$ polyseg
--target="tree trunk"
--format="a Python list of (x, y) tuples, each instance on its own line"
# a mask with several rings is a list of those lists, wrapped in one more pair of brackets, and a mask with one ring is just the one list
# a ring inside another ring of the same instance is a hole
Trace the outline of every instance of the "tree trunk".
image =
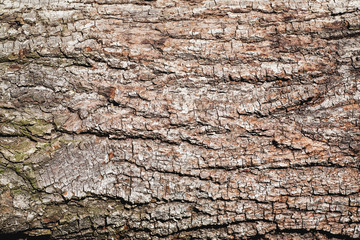
[(327, 239), (360, 238), (360, 20), (360, 0), (257, 0), (82, 0), (53, 1), (49, 0), (0, 0), (0, 239)]

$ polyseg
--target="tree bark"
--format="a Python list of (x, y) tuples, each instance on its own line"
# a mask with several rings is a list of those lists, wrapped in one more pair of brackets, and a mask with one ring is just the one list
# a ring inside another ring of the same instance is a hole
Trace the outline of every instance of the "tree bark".
[(360, 238), (360, 109), (360, 0), (279, 0), (275, 1), (255, 0), (83, 0), (52, 1), (48, 0), (0, 0), (0, 239), (329, 239)]

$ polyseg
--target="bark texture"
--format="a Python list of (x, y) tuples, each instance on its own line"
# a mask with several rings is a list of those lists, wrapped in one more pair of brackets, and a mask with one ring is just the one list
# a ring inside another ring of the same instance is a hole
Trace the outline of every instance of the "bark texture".
[(329, 239), (360, 238), (360, 17), (360, 0), (193, 0), (0, 0), (0, 239), (7, 239), (172, 239)]

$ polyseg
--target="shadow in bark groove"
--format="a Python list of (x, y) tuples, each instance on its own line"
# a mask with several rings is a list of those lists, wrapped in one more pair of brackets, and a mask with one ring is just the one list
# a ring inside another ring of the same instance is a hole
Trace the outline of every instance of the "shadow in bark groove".
[(350, 240), (357, 239), (359, 238), (353, 238), (346, 235), (338, 234), (333, 234), (329, 232), (321, 230), (317, 230), (311, 229), (313, 230), (297, 229), (285, 229), (281, 230), (277, 229), (275, 230), (270, 232), (266, 234), (259, 234), (248, 239), (253, 240), (262, 240), (269, 239), (269, 238), (265, 236), (269, 234), (273, 236), (284, 234), (297, 234), (302, 235), (311, 234), (314, 240), (315, 239), (321, 239), (321, 236), (316, 236), (316, 234), (322, 235), (322, 237), (326, 237), (328, 239), (346, 239)]
[(27, 234), (20, 232), (16, 232), (18, 233), (14, 233), (6, 234), (0, 233), (0, 239), (3, 240), (50, 240), (52, 239), (50, 235), (38, 236), (28, 236)]

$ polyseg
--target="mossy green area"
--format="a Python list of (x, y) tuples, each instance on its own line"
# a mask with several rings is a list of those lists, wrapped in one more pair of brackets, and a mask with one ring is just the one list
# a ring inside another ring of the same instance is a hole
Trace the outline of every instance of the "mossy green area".
[[(39, 186), (38, 186), (34, 169), (33, 165), (30, 163), (12, 163), (8, 164), (7, 168), (15, 173), (18, 178), (22, 180), (27, 187), (26, 186), (26, 190), (27, 192), (29, 188), (31, 189), (35, 189), (40, 190)], [(20, 192), (24, 190), (22, 186), (21, 188), (16, 191)], [(14, 188), (15, 191), (18, 188)]]
[(26, 182), (22, 176), (18, 174), (16, 170), (11, 165), (9, 168), (9, 164), (6, 168), (4, 166), (0, 165), (1, 172), (0, 175), (0, 189), (5, 190), (7, 189), (15, 194), (22, 192), (25, 188), (27, 191)]
[(52, 129), (53, 129), (53, 125), (41, 119), (27, 119), (25, 120), (9, 120), (2, 122), (2, 126), (0, 131), (8, 135), (13, 135), (17, 136), (21, 135), (31, 137), (42, 137), (45, 135), (50, 134)]
[(6, 161), (15, 162), (22, 162), (28, 158), (32, 154), (48, 145), (51, 133), (54, 128), (52, 123), (44, 119), (35, 118), (31, 115), (26, 113), (20, 114), (13, 109), (4, 108), (0, 108), (0, 134), (3, 136), (0, 140), (0, 151), (2, 154), (3, 158), (0, 158), (0, 162)]
[(50, 159), (50, 155), (63, 147), (71, 142), (77, 143), (79, 142), (69, 138), (59, 137), (54, 139), (48, 140), (43, 140), (37, 142), (27, 137), (2, 137), (0, 140), (0, 175), (7, 171), (12, 171), (26, 183), (30, 189), (42, 190), (38, 185), (36, 175), (36, 166), (45, 162)]
[[(25, 161), (24, 158), (28, 157), (31, 155), (28, 151), (22, 154), (21, 153), (17, 153), (11, 156), (8, 151), (4, 150), (0, 145), (0, 152), (4, 155), (4, 153), (9, 154), (7, 159), (0, 158), (0, 179), (1, 175), (6, 176), (7, 181), (11, 181), (5, 185), (9, 187), (13, 195), (19, 194), (24, 192), (22, 191), (28, 192), (32, 189), (41, 190), (37, 182), (36, 175), (33, 163)], [(36, 146), (35, 149), (30, 149), (32, 153), (36, 150)], [(10, 161), (15, 160), (16, 161)]]
[(27, 188), (32, 189), (39, 189), (37, 182), (34, 166), (49, 159), (49, 155), (59, 149), (63, 144), (67, 144), (67, 140), (60, 137), (54, 138), (52, 133), (54, 126), (51, 120), (45, 116), (34, 117), (36, 114), (36, 109), (25, 109), (23, 113), (18, 113), (12, 108), (5, 108), (0, 108), (0, 133), (2, 136), (0, 139), (0, 166), (1, 174), (9, 174), (5, 171), (13, 171), (13, 175), (26, 182)]
[[(29, 58), (33, 59), (38, 58), (40, 57), (38, 53), (33, 51), (34, 52), (32, 52), (25, 50), (26, 51), (21, 50), (24, 52), (20, 53), (11, 53), (5, 56), (0, 57), (0, 63), (6, 63), (10, 62), (14, 63), (15, 62), (19, 64), (23, 64), (27, 62), (29, 62)], [(17, 40), (15, 36), (10, 36), (6, 39), (10, 40), (15, 41)]]
[[(25, 137), (7, 137), (5, 138), (1, 138), (0, 141), (0, 151), (6, 160), (12, 162), (20, 162), (24, 161), (27, 157), (34, 153), (37, 149), (37, 143)], [(1, 163), (5, 160), (0, 160)]]

